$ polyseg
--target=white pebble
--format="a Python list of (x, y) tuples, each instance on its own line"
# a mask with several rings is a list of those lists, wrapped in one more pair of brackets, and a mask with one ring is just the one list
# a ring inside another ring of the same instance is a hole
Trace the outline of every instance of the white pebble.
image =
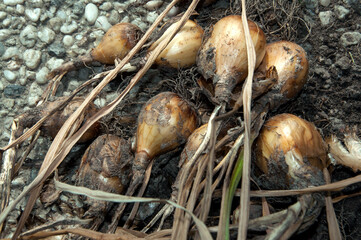
[(46, 84), (48, 81), (47, 76), (49, 72), (49, 69), (45, 67), (44, 67), (40, 69), (41, 70), (36, 73), (36, 83), (38, 83), (40, 85)]
[(64, 45), (70, 47), (68, 46), (72, 46), (74, 42), (74, 38), (70, 35), (65, 35), (63, 39), (63, 43)]
[(11, 18), (8, 18), (4, 19), (2, 23), (3, 25), (3, 27), (9, 27), (11, 23)]
[(6, 5), (15, 6), (17, 4), (23, 4), (24, 2), (24, 0), (4, 0), (4, 4)]
[(158, 16), (159, 15), (155, 12), (149, 12), (147, 15), (146, 20), (147, 22), (152, 23), (155, 21)]
[(104, 11), (108, 11), (112, 9), (112, 7), (113, 7), (111, 2), (106, 2), (102, 4), (99, 8)]
[(77, 31), (78, 26), (76, 22), (74, 20), (69, 24), (68, 24), (61, 26), (60, 31), (65, 34), (70, 34), (74, 32), (76, 29)]
[(84, 15), (86, 19), (90, 24), (94, 24), (96, 20), (98, 17), (99, 12), (97, 6), (95, 4), (91, 3), (89, 3), (85, 8), (85, 13)]
[(34, 82), (30, 85), (28, 97), (28, 101), (27, 101), (29, 106), (31, 107), (35, 107), (38, 101), (39, 101), (43, 91), (41, 87), (35, 82)]
[(175, 6), (171, 8), (167, 15), (168, 17), (172, 17), (176, 16), (179, 12), (179, 8)]
[(135, 18), (131, 23), (137, 26), (143, 31), (145, 31), (147, 28), (147, 24), (140, 18)]
[(12, 60), (8, 62), (7, 67), (9, 70), (13, 71), (17, 70), (21, 67), (21, 63), (20, 62), (15, 60)]
[(4, 86), (3, 81), (4, 83), (3, 79), (0, 79), (0, 91), (3, 91), (4, 90)]
[(17, 4), (16, 7), (16, 12), (19, 14), (24, 14), (25, 10), (25, 7), (23, 5)]
[(11, 34), (11, 31), (8, 29), (0, 29), (0, 41), (2, 41), (8, 39), (8, 38)]
[(6, 18), (7, 14), (6, 12), (2, 11), (0, 11), (0, 20), (2, 20)]
[(155, 10), (159, 8), (161, 5), (162, 7), (163, 1), (155, 0), (152, 1), (148, 1), (144, 6), (144, 8), (148, 9), (149, 10)]
[(60, 66), (64, 63), (64, 60), (62, 59), (58, 59), (54, 57), (50, 58), (46, 64), (47, 67), (51, 70), (52, 70)]
[(28, 49), (24, 52), (23, 59), (24, 61), (26, 66), (30, 69), (34, 70), (35, 69), (39, 66), (41, 59), (41, 51), (32, 49)]
[(41, 14), (41, 10), (40, 8), (37, 8), (33, 9), (27, 9), (25, 10), (25, 14), (31, 21), (36, 22), (39, 20)]
[(30, 25), (29, 25), (24, 28), (24, 29), (20, 34), (20, 41), (22, 44), (23, 45), (29, 48), (33, 47), (35, 45), (37, 38), (37, 33), (36, 35), (37, 30), (34, 26)]
[(44, 27), (41, 31), (38, 32), (38, 38), (43, 42), (49, 44), (55, 39), (55, 32), (49, 28), (48, 27)]
[(22, 57), (19, 51), (19, 48), (17, 47), (10, 47), (6, 49), (5, 53), (4, 53), (2, 58), (5, 60), (7, 60), (11, 58), (16, 57), (21, 59)]
[(95, 26), (101, 29), (106, 32), (112, 25), (110, 24), (105, 16), (101, 16), (99, 17), (98, 17), (96, 21)]
[(6, 70), (2, 73), (4, 73), (4, 77), (6, 78), (8, 82), (13, 83), (16, 81), (17, 75), (17, 74), (9, 70)]

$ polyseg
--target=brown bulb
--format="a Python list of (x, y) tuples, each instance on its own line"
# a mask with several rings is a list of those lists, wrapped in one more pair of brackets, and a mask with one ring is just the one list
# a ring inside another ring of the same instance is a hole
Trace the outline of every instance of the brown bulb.
[(313, 185), (314, 186), (319, 185), (323, 183), (323, 176), (322, 172), (323, 168), (327, 167), (327, 148), (321, 136), (313, 124), (294, 115), (290, 114), (280, 114), (269, 119), (264, 125), (255, 143), (256, 164), (260, 170), (264, 173), (265, 178), (270, 182), (270, 188), (283, 189), (294, 188), (301, 188)]
[(309, 66), (307, 58), (306, 53), (303, 48), (295, 43), (286, 41), (280, 41), (272, 43), (266, 45), (266, 53), (261, 64), (257, 70), (258, 71), (265, 73), (269, 68), (273, 66), (276, 68), (278, 76), (278, 82), (277, 84), (280, 88), (282, 93), (289, 99), (295, 97), (300, 91), (306, 82), (307, 80)]
[(114, 60), (117, 58), (121, 59), (125, 57), (128, 53), (136, 44), (139, 38), (141, 30), (136, 26), (132, 24), (128, 23), (120, 23), (111, 27), (106, 33), (97, 47), (92, 50), (91, 55), (93, 59), (102, 63), (107, 64), (114, 64)]
[[(244, 80), (248, 74), (248, 64), (247, 49), (241, 16), (232, 15), (223, 18), (214, 25), (210, 36), (206, 38), (198, 54), (197, 61), (198, 68), (202, 75), (207, 79), (212, 79), (215, 86), (215, 96), (218, 101), (228, 103), (232, 91), (236, 84)], [(262, 30), (252, 21), (248, 20), (249, 29), (256, 53), (256, 67), (258, 67), (264, 57), (265, 51), (266, 39)]]
[[(155, 61), (156, 65), (166, 66), (176, 68), (183, 68), (193, 66), (196, 62), (196, 57), (199, 49), (202, 43), (203, 30), (198, 24), (191, 20), (188, 20), (184, 25), (169, 43), (165, 49), (159, 54)], [(148, 50), (150, 52), (154, 50), (164, 39), (167, 36), (175, 29), (177, 23), (173, 23), (163, 34), (157, 41), (152, 44)]]
[(144, 107), (138, 117), (137, 142), (136, 153), (138, 154), (142, 152), (146, 153), (146, 154), (150, 160), (156, 156), (174, 149), (187, 141), (187, 139), (196, 128), (197, 124), (197, 117), (196, 113), (190, 105), (179, 96), (177, 94), (170, 92), (163, 92), (150, 99)]

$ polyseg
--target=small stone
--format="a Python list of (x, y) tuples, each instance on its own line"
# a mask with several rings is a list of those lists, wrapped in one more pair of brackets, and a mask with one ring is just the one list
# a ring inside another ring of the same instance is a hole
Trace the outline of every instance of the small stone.
[(37, 40), (37, 33), (36, 35), (37, 30), (34, 26), (30, 25), (29, 25), (24, 28), (24, 29), (20, 34), (20, 41), (22, 44), (23, 45), (29, 48), (33, 47), (35, 44)]
[(54, 41), (55, 37), (55, 32), (49, 28), (48, 27), (44, 27), (41, 31), (38, 32), (38, 38), (43, 42), (47, 44), (49, 44)]
[(2, 79), (0, 79), (0, 91), (3, 91), (4, 89), (4, 83), (3, 85), (4, 80)]
[(314, 11), (317, 10), (318, 6), (318, 0), (305, 0), (304, 3), (305, 1), (305, 5), (307, 9), (314, 10)]
[(82, 15), (84, 13), (85, 5), (83, 2), (79, 1), (75, 3), (74, 2), (73, 9), (73, 13), (76, 15)]
[(62, 59), (58, 59), (54, 57), (50, 58), (46, 64), (46, 67), (51, 70), (52, 70), (60, 66), (64, 63), (64, 60)]
[(33, 9), (27, 9), (25, 10), (25, 14), (31, 21), (36, 22), (39, 20), (41, 14), (41, 10), (40, 8), (37, 8)]
[(330, 0), (320, 0), (320, 4), (325, 7), (328, 7), (330, 4)]
[(145, 31), (147, 29), (147, 25), (141, 18), (137, 18), (135, 19), (131, 22), (131, 23), (137, 26), (143, 31)]
[(43, 6), (44, 4), (42, 0), (29, 0), (26, 2), (30, 4), (30, 6), (39, 8)]
[(156, 10), (160, 7), (162, 6), (163, 2), (164, 1), (155, 0), (151, 0), (153, 1), (149, 1), (142, 7), (146, 8), (146, 9), (151, 11)]
[(25, 11), (25, 7), (23, 5), (17, 4), (16, 7), (16, 11), (17, 13), (22, 15), (22, 13), (23, 15)]
[(70, 82), (69, 80), (67, 91), (73, 92), (74, 90), (80, 86), (81, 82), (77, 80), (71, 80)]
[(328, 25), (333, 22), (334, 18), (333, 20), (333, 12), (331, 11), (324, 11), (319, 13), (319, 17), (322, 25), (324, 26)]
[(91, 1), (95, 4), (102, 4), (104, 0), (93, 0)]
[(47, 76), (49, 72), (49, 69), (45, 67), (44, 67), (40, 69), (41, 70), (36, 73), (36, 83), (38, 83), (40, 85), (46, 84), (48, 81)]
[(11, 34), (12, 32), (8, 29), (0, 29), (0, 41), (7, 40)]
[(8, 62), (7, 67), (8, 69), (12, 71), (16, 71), (19, 70), (20, 66), (21, 68), (21, 64), (20, 61), (19, 61), (12, 60)]
[(84, 15), (86, 19), (90, 24), (94, 24), (96, 20), (98, 17), (99, 12), (97, 6), (95, 4), (91, 3), (90, 3), (86, 5), (85, 9), (85, 13)]
[(70, 34), (76, 31), (78, 27), (77, 23), (73, 20), (70, 24), (66, 24), (62, 26), (61, 25), (60, 31), (65, 34)]
[(6, 12), (2, 11), (0, 11), (0, 20), (2, 20), (6, 18), (7, 14)]
[(63, 20), (62, 19), (58, 17), (53, 17), (55, 18), (51, 18), (49, 21), (49, 24), (52, 30), (55, 30), (53, 31), (58, 32), (60, 29), (63, 23)]
[(169, 18), (176, 16), (179, 12), (179, 8), (176, 6), (175, 6), (171, 8), (167, 15)]
[(64, 57), (65, 57), (66, 51), (63, 45), (59, 43), (54, 43), (50, 45), (49, 44), (48, 51), (49, 55), (52, 56), (61, 57), (59, 58)]
[(73, 45), (74, 41), (74, 38), (70, 35), (65, 35), (63, 39), (63, 42), (64, 46), (68, 46), (68, 47)]
[(335, 62), (335, 65), (342, 69), (343, 70), (347, 70), (351, 68), (351, 64), (350, 64), (351, 62), (349, 58), (345, 56), (342, 57)]
[(15, 100), (13, 99), (5, 99), (3, 102), (4, 107), (7, 109), (12, 109), (15, 105)]
[(26, 66), (30, 69), (34, 70), (35, 69), (39, 66), (41, 59), (41, 51), (32, 49), (28, 49), (24, 52), (23, 59), (24, 61)]
[(0, 42), (0, 57), (4, 54), (5, 50), (5, 46)]
[(25, 91), (26, 88), (23, 86), (12, 84), (10, 84), (4, 88), (4, 95), (5, 97), (14, 99), (19, 97), (22, 96)]
[(4, 70), (3, 72), (4, 76), (8, 82), (13, 83), (16, 81), (17, 75), (17, 74), (9, 70)]
[(5, 0), (3, 1), (5, 5), (14, 6), (18, 4), (23, 4), (24, 2), (24, 0)]
[(350, 12), (351, 11), (342, 6), (338, 5), (337, 5), (333, 8), (335, 8), (335, 11), (336, 17), (340, 20), (346, 19), (345, 18)]
[(63, 10), (62, 9), (58, 11), (57, 11), (56, 15), (61, 19), (63, 20), (61, 21), (66, 21), (68, 17), (67, 13)]
[(37, 103), (40, 99), (43, 91), (41, 87), (35, 82), (34, 82), (30, 85), (28, 97), (28, 101), (27, 101), (29, 106), (31, 107), (35, 107)]
[(110, 11), (112, 8), (113, 7), (111, 2), (106, 2), (102, 4), (99, 8), (104, 11)]
[(113, 25), (114, 25), (120, 22), (120, 17), (119, 13), (115, 10), (112, 10), (110, 13), (109, 17), (108, 18), (109, 23)]
[(112, 26), (108, 21), (106, 17), (105, 16), (101, 16), (99, 17), (98, 17), (95, 23), (95, 25), (96, 27), (101, 29), (105, 32)]
[(361, 40), (361, 33), (357, 32), (347, 32), (343, 34), (342, 33), (341, 39), (340, 37), (341, 43), (344, 47), (348, 47), (349, 46), (358, 44)]
[(314, 70), (314, 71), (317, 75), (321, 76), (321, 78), (325, 79), (329, 79), (331, 76), (329, 72), (324, 68), (320, 67), (316, 67)]
[(146, 17), (146, 21), (150, 23), (153, 23), (156, 19), (158, 16), (159, 15), (155, 12), (149, 12)]
[(4, 54), (3, 57), (4, 60), (7, 60), (11, 58), (16, 57), (21, 59), (22, 57), (19, 51), (19, 48), (17, 47), (10, 47), (6, 49)]

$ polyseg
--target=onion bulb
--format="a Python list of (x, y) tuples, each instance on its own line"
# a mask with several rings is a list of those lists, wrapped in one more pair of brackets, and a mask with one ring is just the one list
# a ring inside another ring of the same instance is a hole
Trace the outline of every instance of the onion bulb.
[(110, 28), (106, 33), (99, 44), (91, 51), (91, 55), (95, 61), (98, 61), (105, 64), (114, 64), (114, 60), (117, 58), (123, 59), (128, 53), (136, 44), (138, 40), (141, 30), (136, 26), (132, 24), (128, 23), (118, 23)]
[[(197, 54), (202, 42), (203, 30), (197, 23), (189, 19), (169, 43), (165, 49), (159, 54), (154, 63), (161, 66), (166, 66), (176, 68), (182, 68), (189, 67), (195, 64)], [(177, 24), (177, 22), (171, 25), (163, 34), (159, 39), (152, 44), (148, 50), (149, 53), (155, 49), (175, 28)]]
[[(215, 86), (215, 97), (218, 102), (228, 103), (232, 91), (236, 84), (242, 81), (247, 77), (248, 71), (248, 66), (247, 49), (241, 16), (233, 15), (222, 18), (214, 25), (209, 37), (207, 37), (202, 45), (197, 58), (197, 66), (202, 75), (207, 79), (212, 79)], [(256, 67), (258, 67), (264, 57), (265, 51), (266, 39), (262, 30), (252, 21), (248, 20), (248, 24), (251, 36), (256, 52)]]
[[(129, 143), (125, 140), (115, 135), (101, 135), (88, 147), (81, 160), (81, 164), (77, 173), (76, 184), (79, 186), (83, 186), (95, 190), (101, 190), (107, 192), (120, 194), (124, 193), (127, 188), (130, 181), (131, 162), (132, 156)], [(86, 202), (90, 207), (84, 215), (87, 218), (94, 218), (92, 229), (100, 224), (109, 208), (109, 203), (105, 201), (100, 201), (87, 198)]]
[(145, 104), (138, 117), (138, 122), (136, 142), (136, 152), (135, 159), (133, 163), (133, 177), (132, 182), (137, 185), (143, 180), (145, 170), (148, 165), (150, 160), (159, 155), (174, 149), (185, 143), (187, 139), (196, 128), (197, 126), (197, 115), (193, 108), (188, 103), (175, 93), (169, 92), (163, 92), (153, 97)]
[(280, 114), (269, 119), (264, 125), (255, 144), (255, 151), (256, 159), (255, 163), (264, 175), (266, 181), (270, 184), (269, 188), (284, 189), (297, 189), (312, 186), (320, 185), (324, 183), (322, 171), (327, 165), (327, 148), (321, 136), (313, 124), (294, 115), (290, 114)]
[(278, 82), (276, 85), (280, 87), (280, 90), (282, 94), (289, 99), (295, 97), (300, 91), (306, 82), (307, 80), (309, 66), (307, 58), (306, 53), (303, 48), (295, 43), (287, 41), (280, 41), (272, 43), (266, 45), (266, 52), (262, 62), (257, 71), (265, 73), (269, 68), (273, 66), (276, 68), (278, 76)]
[[(58, 132), (70, 115), (74, 113), (77, 108), (83, 103), (84, 99), (80, 97), (74, 97), (71, 101), (67, 103), (65, 107), (54, 112), (42, 125), (40, 129), (43, 136), (49, 136), (54, 139)], [(37, 122), (43, 117), (53, 111), (60, 106), (63, 102), (65, 98), (59, 98), (58, 100), (51, 102), (46, 102), (27, 112), (23, 114), (18, 117), (19, 124), (19, 129), (16, 136), (21, 136), (23, 129), (32, 127)], [(96, 121), (82, 136), (78, 142), (81, 143), (89, 141), (94, 139), (97, 137), (100, 130), (100, 123)], [(92, 103), (90, 103), (83, 114), (84, 120), (85, 121), (95, 114), (97, 111), (97, 107)]]

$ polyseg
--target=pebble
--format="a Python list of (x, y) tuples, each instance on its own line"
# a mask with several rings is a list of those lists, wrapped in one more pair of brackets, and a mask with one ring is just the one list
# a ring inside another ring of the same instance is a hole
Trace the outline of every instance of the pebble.
[(4, 88), (4, 96), (8, 98), (12, 98), (14, 99), (19, 97), (22, 96), (25, 91), (26, 88), (23, 86), (12, 84), (8, 85)]
[(92, 0), (93, 3), (98, 4), (102, 4), (103, 2), (103, 0)]
[(104, 11), (110, 11), (111, 10), (113, 6), (111, 2), (106, 2), (102, 4), (99, 8)]
[(15, 5), (19, 4), (23, 4), (24, 2), (24, 0), (5, 0), (3, 1), (5, 5), (15, 6)]
[(320, 4), (325, 7), (328, 7), (330, 4), (330, 0), (320, 0)]
[(13, 31), (11, 31), (8, 29), (0, 29), (0, 41), (6, 40), (8, 39), (12, 32)]
[(12, 60), (8, 62), (7, 67), (9, 70), (14, 71), (18, 70), (21, 66), (21, 65), (20, 61), (19, 61)]
[(79, 1), (75, 3), (74, 2), (73, 9), (73, 13), (77, 15), (82, 15), (84, 13), (85, 5), (83, 2)]
[(25, 14), (31, 21), (36, 22), (39, 20), (41, 14), (41, 10), (40, 8), (36, 8), (34, 9), (25, 9)]
[(172, 17), (176, 16), (179, 12), (179, 8), (176, 6), (175, 6), (171, 8), (167, 15), (167, 16), (171, 18)]
[(101, 16), (99, 17), (98, 17), (95, 23), (95, 25), (96, 27), (101, 29), (105, 32), (111, 27), (113, 26), (110, 24), (105, 16)]
[(51, 58), (47, 61), (46, 66), (48, 69), (52, 70), (60, 66), (64, 63), (64, 60), (62, 59), (58, 59), (54, 57)]
[(17, 74), (9, 70), (4, 70), (3, 72), (4, 76), (8, 82), (13, 83), (16, 81), (17, 75)]
[(147, 9), (148, 10), (152, 11), (157, 9), (162, 6), (163, 2), (164, 1), (155, 0), (151, 0), (153, 1), (148, 1), (143, 7)]
[(36, 83), (38, 83), (40, 85), (46, 84), (48, 81), (47, 76), (49, 72), (49, 69), (46, 67), (42, 67), (36, 74)]
[(146, 17), (146, 21), (152, 24), (156, 19), (158, 16), (158, 14), (154, 12), (149, 12)]
[(61, 57), (59, 58), (64, 57), (65, 57), (66, 51), (63, 45), (59, 43), (56, 43), (56, 42), (49, 45), (48, 50), (49, 55), (52, 56)]
[(350, 69), (351, 65), (350, 63), (350, 59), (348, 57), (344, 56), (342, 57), (335, 62), (335, 65), (342, 69), (342, 70), (346, 70)]
[(350, 10), (342, 6), (338, 5), (337, 5), (334, 7), (336, 16), (339, 20), (341, 20), (345, 19), (345, 18), (350, 12)]
[(61, 25), (60, 31), (65, 34), (71, 34), (77, 30), (78, 26), (78, 25), (73, 19), (70, 24), (66, 24), (62, 26)]
[(27, 101), (29, 106), (31, 107), (35, 107), (38, 101), (39, 101), (43, 91), (41, 87), (35, 82), (33, 82), (30, 86), (29, 90), (28, 99)]
[(135, 19), (131, 22), (131, 23), (137, 26), (143, 31), (145, 31), (147, 29), (147, 25), (141, 18), (137, 18)]
[(74, 38), (70, 35), (65, 35), (63, 39), (63, 42), (64, 46), (68, 46), (68, 47), (73, 45), (74, 43)]
[(344, 47), (348, 47), (349, 46), (358, 44), (361, 40), (361, 33), (359, 32), (347, 32), (343, 34), (342, 33), (341, 39), (340, 37), (341, 43)]
[(47, 44), (49, 44), (53, 42), (55, 38), (55, 32), (49, 28), (48, 27), (44, 27), (41, 31), (38, 32), (38, 38), (43, 42)]
[(6, 12), (2, 11), (0, 11), (0, 20), (2, 20), (6, 18), (7, 14)]
[(25, 9), (26, 8), (22, 5), (18, 4), (17, 6), (16, 4), (16, 11), (17, 13), (22, 15), (23, 13), (24, 15)]
[(51, 18), (49, 21), (49, 24), (52, 30), (56, 31), (54, 32), (59, 32), (60, 29), (63, 23), (63, 20), (62, 19), (58, 17), (53, 17), (55, 18)]
[(30, 4), (30, 6), (34, 7), (38, 7), (38, 8), (43, 6), (44, 2), (43, 4), (43, 0), (30, 0), (26, 1)]
[(5, 60), (7, 60), (11, 58), (16, 57), (21, 59), (22, 57), (19, 51), (19, 48), (17, 47), (10, 47), (6, 49), (4, 54), (2, 58)]
[(12, 109), (15, 105), (15, 100), (13, 99), (5, 99), (3, 102), (4, 107), (7, 109)]
[(333, 20), (333, 12), (331, 11), (324, 11), (319, 13), (319, 17), (322, 25), (324, 26), (328, 25), (333, 22), (334, 18)]
[(4, 83), (3, 85), (4, 80), (2, 79), (0, 79), (0, 91), (3, 91), (4, 89)]
[(115, 10), (112, 10), (109, 15), (108, 20), (110, 24), (114, 25), (120, 22), (120, 17), (119, 13)]
[(37, 30), (34, 26), (30, 25), (29, 25), (24, 28), (24, 29), (20, 34), (20, 41), (22, 44), (23, 45), (29, 48), (33, 47), (35, 44), (37, 40)]
[(88, 3), (85, 8), (85, 13), (84, 15), (86, 19), (90, 24), (94, 24), (96, 20), (98, 17), (99, 11), (96, 5), (92, 3)]
[(32, 49), (28, 49), (24, 52), (23, 59), (24, 61), (26, 66), (30, 69), (34, 70), (35, 69), (39, 66), (41, 59), (41, 51)]
[(11, 23), (11, 18), (8, 18), (4, 19), (2, 23), (3, 25), (3, 27), (9, 27)]

